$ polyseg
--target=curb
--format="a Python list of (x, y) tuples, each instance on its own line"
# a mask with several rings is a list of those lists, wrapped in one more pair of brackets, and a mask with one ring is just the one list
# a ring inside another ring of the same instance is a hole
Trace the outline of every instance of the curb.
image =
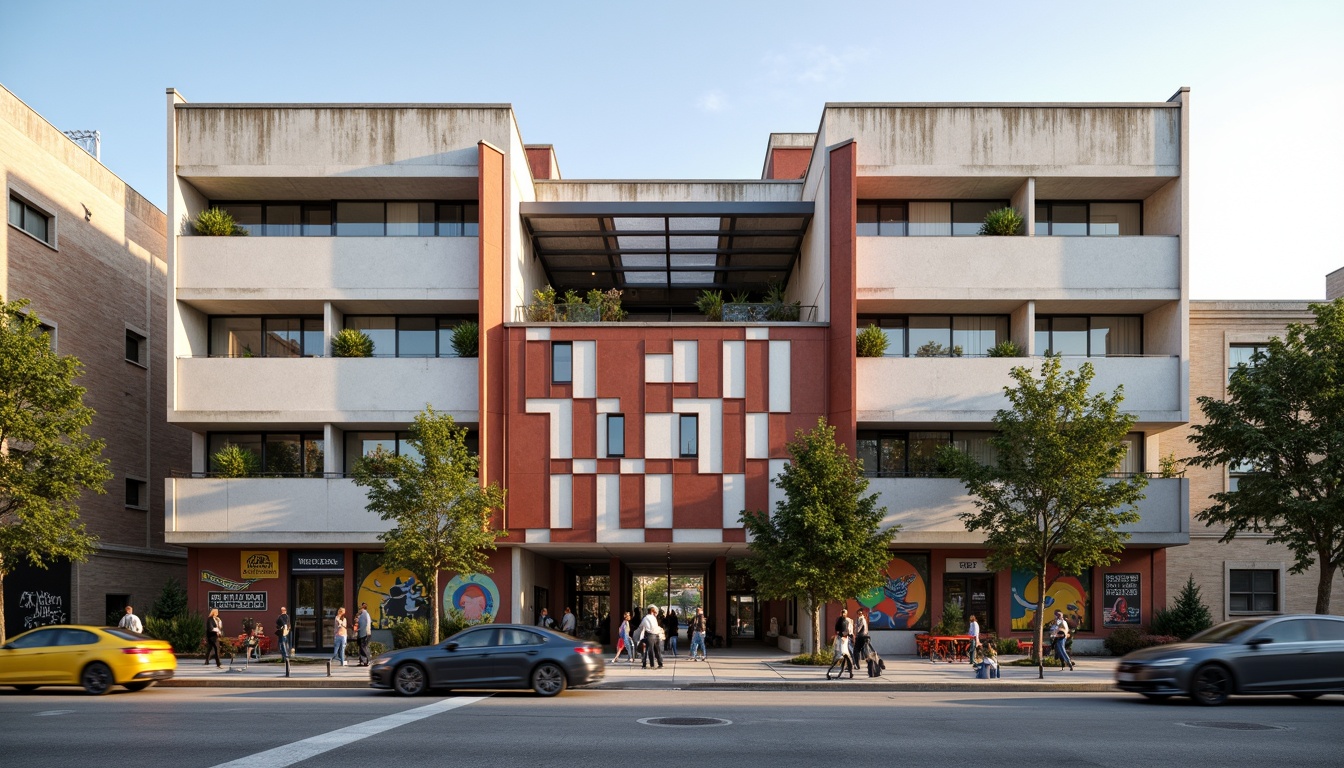
[[(848, 686), (839, 680), (828, 682), (710, 683), (694, 683), (678, 684), (658, 681), (606, 682), (571, 690), (630, 690), (634, 691), (673, 690), (795, 692), (832, 691), (889, 693), (902, 692), (973, 692), (996, 693), (1013, 692), (1026, 693), (1061, 692), (1110, 693), (1120, 691), (1111, 683), (1065, 683), (970, 681), (950, 682), (870, 683)], [(284, 678), (262, 679), (201, 679), (180, 678), (158, 682), (157, 688), (244, 688), (267, 689), (356, 689), (373, 690), (366, 681), (337, 679), (306, 679)]]

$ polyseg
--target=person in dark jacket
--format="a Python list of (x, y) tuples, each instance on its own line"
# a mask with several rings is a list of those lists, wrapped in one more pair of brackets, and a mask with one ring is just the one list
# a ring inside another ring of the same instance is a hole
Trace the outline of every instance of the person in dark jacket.
[(279, 608), (280, 613), (276, 620), (275, 627), (275, 634), (278, 638), (279, 650), (282, 658), (289, 658), (291, 649), (291, 621), (290, 617), (287, 613), (286, 607), (282, 606)]
[(665, 649), (670, 651), (672, 657), (678, 657), (678, 644), (679, 620), (674, 609), (670, 609), (663, 622), (665, 641)]
[(222, 635), (222, 620), (219, 616), (218, 609), (211, 609), (206, 620), (206, 654), (205, 663), (208, 667), (212, 654), (216, 662), (217, 667), (223, 668), (220, 657), (220, 639)]

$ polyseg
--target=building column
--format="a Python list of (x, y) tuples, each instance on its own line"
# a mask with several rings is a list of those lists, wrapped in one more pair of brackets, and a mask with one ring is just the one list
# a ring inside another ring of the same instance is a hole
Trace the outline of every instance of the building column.
[(714, 625), (719, 633), (723, 636), (725, 647), (728, 646), (731, 636), (729, 629), (726, 573), (727, 569), (727, 556), (720, 556), (715, 558), (712, 567), (713, 599), (712, 608), (707, 607), (707, 614), (711, 609)]
[(857, 285), (856, 274), (856, 195), (857, 145), (852, 141), (848, 141), (829, 151), (829, 198), (828, 203), (829, 265), (828, 397), (826, 418), (835, 431), (835, 440), (846, 447), (851, 457), (855, 455), (857, 418), (856, 401), (856, 362), (855, 337), (857, 325), (856, 300)]

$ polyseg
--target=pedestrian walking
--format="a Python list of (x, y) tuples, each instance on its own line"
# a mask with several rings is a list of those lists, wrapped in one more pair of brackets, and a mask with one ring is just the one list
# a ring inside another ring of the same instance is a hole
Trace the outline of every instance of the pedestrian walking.
[(869, 631), (868, 608), (860, 607), (857, 612), (858, 616), (854, 623), (853, 660), (857, 663), (867, 660), (870, 640)]
[(560, 630), (561, 631), (572, 636), (576, 635), (576, 628), (577, 624), (575, 616), (570, 607), (565, 607), (561, 621)]
[(536, 626), (547, 629), (554, 629), (554, 620), (549, 616), (547, 607), (541, 608), (539, 617)]
[[(689, 627), (691, 635), (690, 648), (690, 655), (691, 661), (707, 661), (705, 640), (707, 635), (707, 620), (702, 607), (697, 605), (694, 616), (690, 620)], [(700, 656), (696, 659), (696, 651), (698, 647)]]
[(627, 611), (623, 616), (618, 632), (616, 647), (616, 654), (611, 663), (616, 663), (620, 658), (622, 653), (626, 654), (628, 663), (633, 663), (633, 650), (630, 633), (630, 624), (631, 614)]
[(143, 625), (139, 617), (134, 614), (133, 606), (127, 605), (125, 608), (125, 612), (118, 625), (120, 627), (136, 633), (143, 633)]
[(291, 641), (290, 637), (291, 629), (291, 620), (284, 605), (279, 608), (279, 615), (276, 620), (275, 629), (275, 633), (278, 639), (279, 651), (281, 655), (282, 659), (289, 659), (291, 651)]
[(680, 627), (679, 619), (675, 611), (670, 609), (664, 621), (663, 625), (665, 633), (665, 650), (670, 650), (671, 654), (674, 658), (678, 656), (678, 638)]
[(826, 678), (831, 680), (831, 673), (838, 664), (841, 668), (834, 679), (839, 679), (846, 671), (852, 680), (854, 666), (850, 644), (854, 626), (853, 620), (849, 618), (847, 609), (842, 609), (840, 615), (835, 624), (834, 656), (832, 666), (827, 670)]
[(372, 626), (371, 616), (368, 611), (367, 603), (361, 603), (359, 613), (356, 618), (356, 634), (358, 645), (359, 665), (367, 668), (370, 664), (370, 655), (369, 650), (371, 638)]
[(656, 607), (650, 607), (647, 614), (641, 622), (642, 636), (645, 648), (641, 667), (648, 670), (655, 662), (660, 670), (664, 665), (661, 650), (661, 635), (662, 631), (657, 614), (658, 610)]
[(206, 654), (205, 663), (208, 667), (212, 654), (216, 662), (217, 667), (222, 668), (220, 656), (220, 640), (223, 630), (222, 618), (220, 620), (218, 609), (211, 609), (206, 620)]
[(976, 677), (979, 679), (995, 679), (1000, 678), (1000, 669), (997, 658), (997, 652), (994, 646), (988, 641), (986, 641), (981, 652), (981, 662), (975, 666), (977, 671)]
[(972, 613), (968, 618), (968, 634), (970, 637), (970, 644), (967, 652), (969, 663), (973, 666), (977, 664), (977, 653), (980, 643), (980, 628), (976, 616)]
[(1071, 672), (1075, 666), (1068, 654), (1066, 646), (1070, 633), (1070, 627), (1061, 610), (1056, 610), (1054, 614), (1055, 618), (1047, 628), (1052, 639), (1052, 644), (1055, 655), (1061, 661), (1061, 669), (1066, 665)]
[(244, 644), (245, 650), (245, 664), (249, 663), (253, 658), (260, 660), (262, 640), (265, 637), (264, 632), (264, 627), (259, 623), (254, 623), (248, 634)]
[(339, 607), (333, 623), (334, 639), (334, 647), (332, 661), (339, 661), (341, 666), (346, 666), (345, 656), (348, 634), (347, 621), (345, 617), (346, 612), (344, 607)]

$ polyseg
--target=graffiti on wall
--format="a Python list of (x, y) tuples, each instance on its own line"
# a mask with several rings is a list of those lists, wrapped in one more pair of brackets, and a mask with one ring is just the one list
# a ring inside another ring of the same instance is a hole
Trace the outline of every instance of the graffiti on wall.
[(380, 566), (371, 571), (361, 582), (356, 602), (369, 604), (374, 628), (385, 629), (402, 620), (410, 618), (426, 619), (430, 616), (429, 602), (424, 583), (408, 570), (402, 569), (391, 572)]
[[(1086, 569), (1079, 575), (1063, 575), (1056, 566), (1050, 565), (1047, 574), (1048, 587), (1045, 598), (1045, 608), (1047, 619), (1052, 618), (1055, 610), (1061, 610), (1072, 629), (1079, 630), (1092, 630), (1089, 610), (1090, 598), (1091, 569)], [(1029, 571), (1014, 570), (1012, 574), (1011, 593), (1011, 626), (1014, 631), (1027, 631), (1034, 628), (1036, 616), (1036, 606), (1040, 586), (1035, 574)]]
[(869, 621), (871, 630), (891, 630), (928, 629), (928, 611), (929, 557), (923, 554), (904, 554), (893, 558), (888, 565), (886, 584), (857, 597), (858, 602), (869, 609)]
[(464, 577), (458, 574), (445, 585), (443, 605), (460, 610), (468, 621), (478, 621), (487, 615), (493, 620), (498, 616), (499, 600), (499, 591), (494, 581), (489, 577), (482, 574), (474, 574)]
[(4, 578), (4, 614), (3, 619), (7, 635), (13, 636), (33, 628), (55, 624), (69, 624), (72, 620), (71, 566), (68, 562), (52, 562), (47, 569), (34, 567), (25, 561), (20, 561)]

